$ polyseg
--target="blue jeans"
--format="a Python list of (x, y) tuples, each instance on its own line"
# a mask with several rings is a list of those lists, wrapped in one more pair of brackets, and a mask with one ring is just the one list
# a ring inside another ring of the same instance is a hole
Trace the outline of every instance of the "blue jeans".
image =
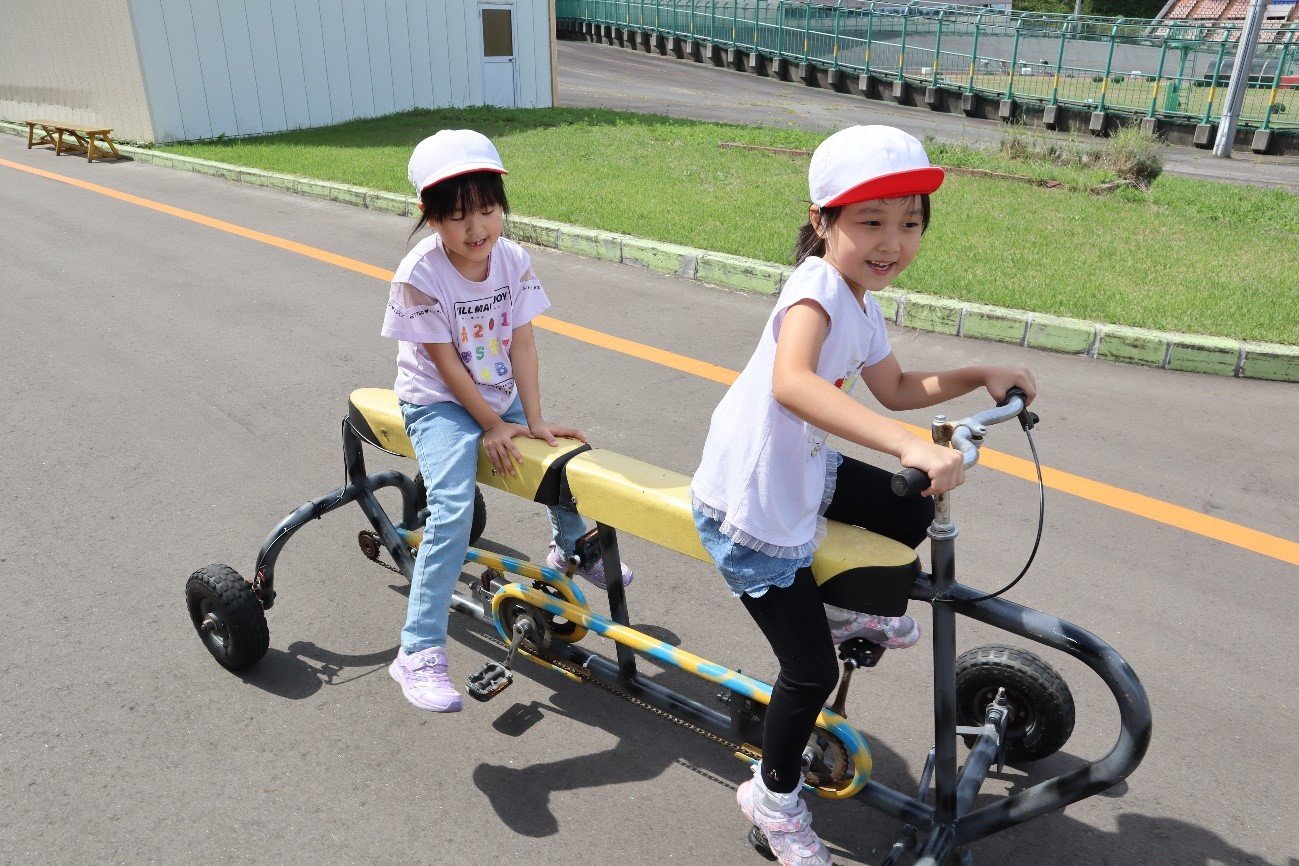
[[(414, 567), (406, 621), (400, 638), (407, 654), (446, 644), (450, 600), (465, 560), (471, 530), (481, 427), (462, 406), (454, 402), (441, 402), (423, 406), (401, 403), (405, 429), (412, 443), (427, 488), (429, 513)], [(571, 555), (577, 539), (588, 530), (582, 518), (574, 511), (553, 507), (549, 508), (554, 541), (564, 555)], [(518, 397), (501, 416), (505, 421), (526, 425), (526, 420)]]

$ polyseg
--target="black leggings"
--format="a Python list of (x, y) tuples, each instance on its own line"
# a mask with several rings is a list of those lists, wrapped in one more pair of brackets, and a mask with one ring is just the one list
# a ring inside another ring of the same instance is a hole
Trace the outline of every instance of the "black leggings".
[[(777, 793), (789, 793), (799, 784), (802, 756), (818, 715), (838, 681), (838, 664), (821, 598), (810, 569), (802, 569), (788, 588), (772, 588), (758, 598), (743, 594), (741, 601), (768, 640), (780, 665), (764, 724), (762, 771), (766, 788)], [(826, 513), (827, 518), (856, 525), (916, 548), (922, 542), (934, 515), (932, 498), (899, 500), (888, 487), (891, 473), (846, 457), (838, 472), (835, 494)]]

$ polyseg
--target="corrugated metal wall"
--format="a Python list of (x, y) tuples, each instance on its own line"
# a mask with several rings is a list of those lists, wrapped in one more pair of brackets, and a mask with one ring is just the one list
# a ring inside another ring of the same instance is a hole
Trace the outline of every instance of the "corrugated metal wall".
[(99, 0), (93, 3), (54, 0), (2, 0), (0, 20), (0, 117), (16, 121), (37, 117), (74, 123), (112, 127), (116, 138), (144, 141), (153, 140), (153, 131), (126, 0)]
[[(478, 2), (466, 0), (129, 0), (157, 139), (163, 141), (252, 134), (335, 123), (357, 117), (376, 116), (414, 108), (482, 104), (482, 46)], [(516, 0), (515, 10), (516, 91), (520, 108), (551, 105), (549, 0)]]

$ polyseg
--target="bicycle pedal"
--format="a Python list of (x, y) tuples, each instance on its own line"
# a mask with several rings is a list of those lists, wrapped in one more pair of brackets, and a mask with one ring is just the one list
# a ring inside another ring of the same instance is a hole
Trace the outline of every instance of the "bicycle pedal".
[(841, 660), (853, 662), (858, 668), (868, 668), (876, 666), (887, 649), (883, 646), (870, 641), (864, 638), (859, 637), (850, 639), (839, 645), (839, 656)]
[(486, 702), (505, 690), (513, 681), (512, 673), (500, 663), (494, 662), (487, 662), (475, 673), (468, 678), (467, 689), (470, 696), (481, 702)]

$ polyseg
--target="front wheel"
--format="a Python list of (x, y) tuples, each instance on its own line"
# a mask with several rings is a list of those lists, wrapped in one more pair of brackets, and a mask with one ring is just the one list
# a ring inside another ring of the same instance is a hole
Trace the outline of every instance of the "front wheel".
[[(957, 725), (978, 727), (983, 724), (987, 708), (994, 700), (1000, 688), (1005, 688), (1010, 711), (1005, 740), (1005, 755), (1010, 761), (1036, 761), (1054, 754), (1069, 740), (1075, 723), (1075, 705), (1068, 685), (1052, 667), (1032, 653), (1008, 646), (992, 645), (972, 649), (959, 656), (955, 665), (956, 683)], [(964, 737), (967, 746), (972, 747), (976, 738), (968, 735)]]
[(251, 666), (263, 657), (269, 647), (269, 632), (263, 607), (249, 583), (230, 567), (222, 564), (212, 564), (197, 570), (188, 578), (185, 594), (191, 620), (206, 648), (221, 665), (232, 671), (238, 671)]

